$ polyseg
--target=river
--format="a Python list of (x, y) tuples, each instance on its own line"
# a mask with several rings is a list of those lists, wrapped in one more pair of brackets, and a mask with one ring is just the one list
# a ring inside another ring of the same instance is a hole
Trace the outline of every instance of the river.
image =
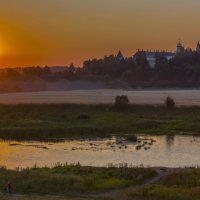
[(67, 139), (59, 142), (51, 141), (46, 142), (28, 141), (19, 142), (15, 141), (0, 141), (0, 165), (5, 166), (10, 169), (31, 167), (35, 165), (42, 167), (43, 166), (52, 166), (58, 163), (66, 164), (65, 163), (73, 164), (80, 163), (81, 165), (94, 166), (112, 166), (110, 165), (118, 166), (126, 163), (130, 166), (146, 166), (181, 167), (200, 166), (200, 137), (188, 136), (152, 136), (145, 135), (139, 136), (139, 140), (137, 143), (128, 141), (123, 137), (97, 138), (73, 139)]

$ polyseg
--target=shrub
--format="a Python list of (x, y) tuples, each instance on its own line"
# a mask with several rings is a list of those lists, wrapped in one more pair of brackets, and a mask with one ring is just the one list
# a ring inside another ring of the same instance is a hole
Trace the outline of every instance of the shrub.
[(137, 136), (135, 135), (129, 135), (131, 136), (127, 136), (126, 140), (127, 138), (127, 141), (133, 142), (137, 142), (138, 140)]
[(77, 120), (79, 120), (90, 119), (90, 116), (86, 114), (79, 114), (81, 115), (77, 116)]
[(169, 96), (168, 96), (165, 101), (165, 106), (168, 108), (174, 108), (175, 107), (175, 103), (174, 99)]
[(129, 102), (129, 100), (127, 96), (123, 95), (121, 96), (117, 96), (115, 99), (115, 106), (122, 108), (124, 108), (128, 106)]

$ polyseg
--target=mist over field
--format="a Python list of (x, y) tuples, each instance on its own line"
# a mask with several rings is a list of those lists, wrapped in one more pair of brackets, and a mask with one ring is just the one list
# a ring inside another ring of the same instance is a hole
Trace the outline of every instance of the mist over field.
[(101, 89), (100, 85), (97, 84), (96, 87), (99, 86), (99, 89), (94, 89), (86, 90), (82, 89), (82, 90), (78, 89), (74, 90), (55, 90), (32, 92), (4, 93), (0, 94), (0, 104), (36, 104), (34, 103), (45, 104), (73, 103), (78, 104), (113, 104), (116, 96), (120, 95), (124, 95), (128, 96), (130, 103), (136, 104), (153, 105), (163, 105), (165, 100), (167, 96), (173, 97), (175, 101), (177, 106), (181, 106), (185, 105), (190, 106), (200, 106), (200, 91), (195, 89), (193, 90), (133, 90), (111, 89)]

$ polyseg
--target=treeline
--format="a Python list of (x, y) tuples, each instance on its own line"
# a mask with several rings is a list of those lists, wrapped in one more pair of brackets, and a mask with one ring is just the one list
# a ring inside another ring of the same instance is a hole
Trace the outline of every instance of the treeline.
[(73, 65), (69, 65), (71, 66), (62, 67), (58, 67), (62, 69), (56, 70), (52, 70), (52, 68), (47, 66), (43, 67), (38, 66), (36, 67), (13, 68), (2, 69), (0, 72), (0, 80), (25, 80), (23, 81), (30, 80), (50, 80), (48, 81), (67, 79), (69, 80), (78, 79), (82, 77), (83, 77), (82, 70), (82, 69)]
[(187, 50), (182, 53), (177, 55), (169, 61), (165, 56), (164, 53), (160, 52), (156, 53), (156, 60), (155, 67), (151, 68), (148, 62), (145, 51), (139, 51), (132, 57), (124, 58), (120, 52), (117, 56), (113, 55), (107, 56), (101, 59), (96, 59), (88, 60), (84, 62), (82, 67), (77, 67), (72, 64), (72, 65), (64, 67), (63, 70), (57, 71), (52, 70), (52, 68), (48, 67), (32, 67), (16, 69), (8, 69), (0, 71), (0, 76), (1, 80), (9, 79), (20, 80), (31, 80), (35, 79), (50, 80), (57, 80), (66, 79), (70, 80), (83, 79), (89, 79), (111, 81), (115, 80), (118, 81), (123, 81), (129, 83), (129, 85), (135, 87), (135, 86), (150, 87), (154, 86), (157, 87), (167, 87), (172, 86), (189, 87), (200, 86), (200, 54), (191, 50)]
[(166, 86), (181, 86), (185, 87), (190, 86), (200, 86), (200, 54), (194, 51), (190, 50), (186, 50), (184, 53), (178, 54), (173, 58), (169, 60), (165, 57), (165, 53), (160, 52), (156, 53), (155, 67), (151, 68), (147, 59), (145, 51), (138, 51), (133, 57), (121, 59), (116, 59), (119, 57), (112, 55), (98, 60), (96, 59), (85, 61), (83, 67), (87, 73), (90, 73), (96, 76), (107, 76), (114, 79), (121, 79), (129, 82), (133, 86)]

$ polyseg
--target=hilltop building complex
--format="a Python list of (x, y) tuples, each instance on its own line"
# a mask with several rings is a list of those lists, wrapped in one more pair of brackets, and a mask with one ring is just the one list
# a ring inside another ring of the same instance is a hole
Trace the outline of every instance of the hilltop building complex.
[[(149, 65), (152, 69), (153, 68), (155, 67), (157, 55), (160, 53), (162, 53), (162, 55), (164, 55), (167, 59), (168, 60), (172, 59), (175, 55), (180, 54), (185, 52), (185, 49), (182, 43), (181, 42), (180, 40), (177, 45), (176, 50), (175, 52), (161, 51), (145, 51), (141, 50), (146, 54), (147, 61), (148, 59)], [(200, 44), (199, 42), (197, 43), (196, 52), (200, 53)], [(138, 51), (140, 51), (139, 49)]]
[[(185, 49), (180, 40), (177, 44), (176, 49), (177, 50), (173, 52), (167, 51), (160, 51), (142, 50), (138, 50), (137, 53), (140, 52), (144, 53), (148, 62), (150, 67), (153, 68), (154, 68), (156, 64), (156, 60), (159, 54), (162, 54), (162, 56), (165, 56), (168, 61), (175, 57), (176, 55), (181, 54), (188, 51), (193, 51), (190, 49)], [(123, 61), (125, 58), (121, 52), (120, 50), (117, 55), (114, 57), (119, 61)], [(200, 42), (198, 42), (195, 51), (200, 54)], [(135, 57), (136, 54), (132, 56)]]

